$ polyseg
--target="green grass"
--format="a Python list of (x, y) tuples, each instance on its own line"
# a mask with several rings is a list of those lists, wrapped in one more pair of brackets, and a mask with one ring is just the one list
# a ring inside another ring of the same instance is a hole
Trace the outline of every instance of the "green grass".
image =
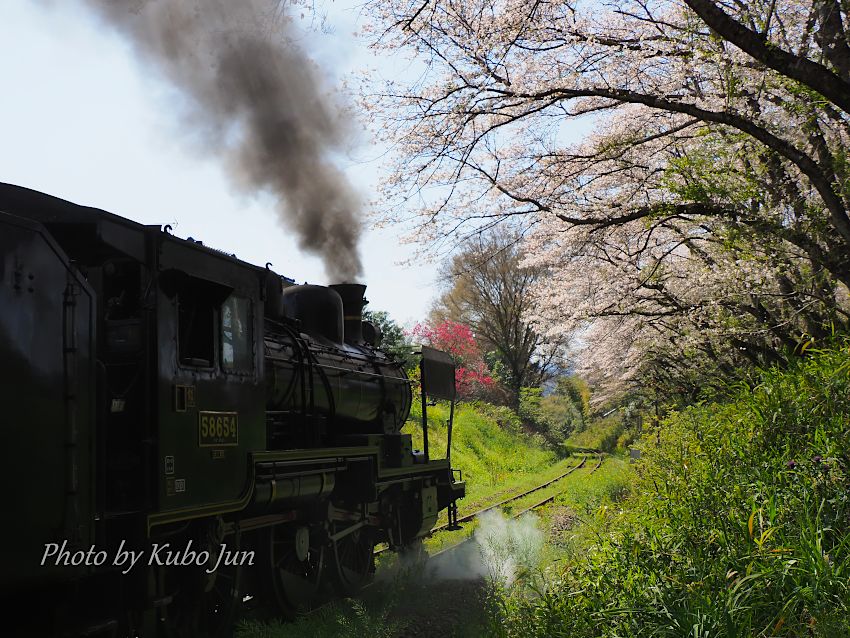
[[(551, 496), (555, 496), (554, 502), (535, 511), (538, 515), (542, 514), (545, 522), (545, 514), (552, 506), (570, 506), (582, 511), (592, 503), (597, 506), (607, 499), (612, 491), (618, 493), (627, 483), (625, 464), (620, 458), (608, 458), (596, 472), (590, 473), (598, 459), (589, 457), (584, 467), (577, 469), (562, 479), (543, 489), (506, 504), (500, 509), (508, 516), (515, 516), (537, 503)], [(472, 536), (477, 528), (477, 521), (473, 520), (463, 523), (463, 529), (454, 532), (439, 531), (426, 541), (426, 548), (432, 553), (452, 546)], [(532, 482), (535, 486), (543, 483), (580, 462), (580, 458), (574, 458), (569, 464), (559, 463), (557, 474), (548, 470), (544, 473), (533, 478)]]
[[(579, 475), (584, 478), (570, 485), (569, 490), (561, 494), (553, 504), (568, 507), (586, 515), (592, 514), (601, 506), (605, 506), (622, 501), (628, 491), (631, 480), (631, 475), (628, 461), (618, 456), (612, 456), (606, 458), (602, 465), (593, 474)], [(590, 458), (588, 462), (588, 467), (593, 467), (596, 463), (596, 459)]]
[(669, 416), (656, 431), (644, 437), (643, 457), (635, 466), (633, 490), (624, 502), (618, 480), (570, 493), (565, 504), (586, 522), (567, 539), (562, 564), (509, 590), (494, 590), (490, 602), (492, 636), (657, 638), (688, 636), (694, 638), (813, 637), (834, 638), (850, 636), (850, 366), (847, 344), (794, 361), (789, 370), (767, 370), (750, 386), (731, 387), (726, 402), (697, 405)]
[[(459, 514), (463, 515), (477, 511), (557, 477), (579, 462), (577, 457), (560, 457), (546, 445), (541, 437), (528, 434), (521, 428), (519, 418), (507, 408), (478, 403), (465, 403), (456, 406), (452, 440), (451, 466), (462, 470), (467, 489), (466, 497), (459, 502)], [(445, 456), (449, 405), (442, 402), (427, 408), (429, 427), (429, 448), (432, 459)], [(442, 531), (425, 541), (426, 549), (432, 553), (453, 545), (469, 537), (474, 532), (473, 522), (456, 531)], [(421, 417), (421, 407), (416, 405), (403, 431), (413, 434), (414, 448), (422, 449)], [(530, 504), (536, 498), (543, 499), (550, 492), (537, 493), (526, 500)], [(380, 565), (390, 565), (394, 559), (388, 555), (382, 557)], [(446, 522), (446, 514), (442, 511), (438, 523)], [(556, 490), (560, 483), (550, 489)]]
[[(453, 467), (461, 469), (467, 485), (467, 495), (461, 507), (471, 503), (485, 506), (494, 500), (493, 495), (523, 486), (529, 486), (537, 482), (541, 474), (554, 476), (565, 465), (563, 458), (546, 448), (542, 438), (526, 434), (520, 426), (518, 417), (507, 408), (480, 404), (463, 404), (456, 406), (452, 438), (451, 462)], [(446, 422), (449, 416), (449, 405), (442, 402), (427, 408), (429, 428), (429, 449), (431, 458), (444, 458), (447, 439)], [(416, 404), (404, 431), (413, 435), (414, 448), (422, 449), (421, 408)]]
[(293, 622), (274, 621), (245, 621), (235, 631), (235, 638), (389, 638), (395, 635), (401, 626), (389, 619), (387, 606), (368, 606), (358, 601), (345, 599), (324, 607), (313, 614), (301, 618)]

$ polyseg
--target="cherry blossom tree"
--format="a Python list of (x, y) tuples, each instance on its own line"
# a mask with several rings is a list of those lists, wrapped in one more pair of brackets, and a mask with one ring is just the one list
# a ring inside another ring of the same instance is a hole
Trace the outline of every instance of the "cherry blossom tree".
[[(850, 54), (847, 4), (826, 0), (776, 0), (739, 3), (696, 0), (630, 0), (615, 3), (514, 0), (372, 0), (372, 46), (386, 54), (411, 56), (411, 81), (366, 84), (366, 99), (384, 138), (398, 153), (384, 190), (384, 220), (408, 224), (412, 237), (431, 248), (507, 223), (527, 230), (529, 263), (550, 269), (553, 279), (538, 288), (536, 308), (552, 333), (580, 334), (589, 368), (621, 383), (638, 380), (650, 366), (655, 374), (699, 387), (708, 371), (724, 374), (747, 362), (775, 362), (805, 339), (848, 327), (847, 287), (850, 283), (850, 166), (846, 152), (850, 130)], [(575, 141), (568, 126), (577, 121), (592, 125), (593, 132)]]

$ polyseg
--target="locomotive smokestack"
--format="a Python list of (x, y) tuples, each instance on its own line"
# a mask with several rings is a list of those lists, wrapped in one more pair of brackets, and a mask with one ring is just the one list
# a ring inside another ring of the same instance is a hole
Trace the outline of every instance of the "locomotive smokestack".
[(322, 256), (329, 280), (351, 279), (362, 273), (358, 244), (361, 231), (361, 199), (330, 157), (344, 148), (349, 137), (345, 123), (348, 119), (316, 66), (294, 42), (299, 36), (279, 0), (83, 0), (111, 25), (130, 39), (142, 61), (152, 62), (184, 96), (181, 125), (195, 148), (200, 140), (205, 156), (211, 149), (225, 159), (226, 171), (238, 189), (250, 194), (269, 192), (275, 197), (282, 227), (296, 234), (301, 248)]
[(362, 324), (363, 319), (362, 314), (363, 309), (367, 302), (364, 296), (366, 286), (361, 284), (342, 283), (328, 286), (339, 294), (343, 303), (344, 325), (344, 339), (347, 344), (360, 344), (364, 343)]

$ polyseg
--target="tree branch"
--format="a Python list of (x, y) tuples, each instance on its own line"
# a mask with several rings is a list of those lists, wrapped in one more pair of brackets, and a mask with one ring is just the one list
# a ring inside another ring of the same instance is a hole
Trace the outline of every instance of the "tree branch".
[(850, 84), (825, 66), (791, 53), (771, 44), (760, 34), (743, 25), (731, 17), (709, 0), (685, 0), (685, 2), (705, 23), (722, 37), (770, 68), (815, 90), (846, 112), (850, 114)]

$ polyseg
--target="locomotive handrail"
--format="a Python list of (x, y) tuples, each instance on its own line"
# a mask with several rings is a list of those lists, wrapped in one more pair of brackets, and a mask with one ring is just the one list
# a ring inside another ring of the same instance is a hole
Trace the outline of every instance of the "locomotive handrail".
[[(389, 377), (385, 375), (357, 370), (348, 368), (344, 368), (318, 362), (319, 363), (314, 363), (314, 366), (342, 372), (345, 374), (355, 374), (363, 376), (378, 377), (382, 379), (387, 379), (387, 378), (410, 385), (414, 385), (415, 381), (401, 377)], [(293, 360), (284, 357), (280, 357), (273, 355), (267, 355), (272, 359), (276, 361), (291, 361)]]
[(384, 379), (391, 379), (411, 385), (415, 382), (411, 380), (400, 377), (391, 377), (384, 375), (339, 367), (321, 363), (315, 364), (323, 368), (340, 371), (344, 373), (351, 373), (364, 376), (377, 377)]
[(297, 466), (314, 465), (322, 467), (335, 462), (339, 467), (341, 459), (334, 457), (327, 458), (294, 460), (281, 460), (259, 461), (255, 462), (255, 467), (263, 470), (272, 469), (276, 469), (281, 466), (290, 467)]

